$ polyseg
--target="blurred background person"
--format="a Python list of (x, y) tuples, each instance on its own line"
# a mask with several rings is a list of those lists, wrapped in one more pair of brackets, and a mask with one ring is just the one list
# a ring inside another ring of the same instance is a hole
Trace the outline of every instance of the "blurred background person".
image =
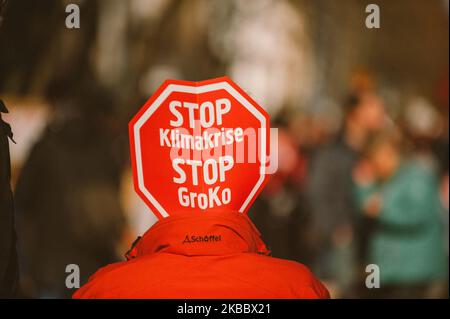
[(344, 104), (344, 120), (343, 127), (336, 139), (317, 151), (311, 161), (308, 179), (308, 193), (309, 207), (313, 220), (313, 226), (318, 235), (318, 254), (316, 262), (316, 271), (331, 286), (336, 287), (332, 290), (337, 297), (343, 291), (349, 291), (356, 270), (355, 266), (356, 254), (354, 240), (356, 230), (357, 212), (353, 199), (352, 173), (360, 153), (368, 136), (372, 133), (381, 129), (385, 119), (385, 107), (379, 96), (372, 92), (364, 91), (355, 93), (349, 95)]
[(79, 86), (70, 85), (62, 79), (58, 79), (49, 87), (48, 98), (55, 107), (54, 119), (48, 126), (40, 140), (34, 145), (18, 179), (16, 190), (16, 203), (18, 218), (19, 243), (21, 250), (21, 263), (26, 297), (57, 298), (70, 297), (70, 292), (65, 285), (66, 265), (75, 264), (80, 267), (81, 281), (83, 284), (93, 272), (103, 265), (117, 261), (119, 257), (116, 250), (124, 232), (126, 221), (119, 200), (120, 174), (123, 163), (108, 141), (115, 138), (110, 123), (115, 102), (112, 93), (94, 85), (91, 79), (83, 79), (77, 82)]
[[(423, 96), (415, 95), (409, 97), (407, 103), (403, 117), (400, 121), (400, 125), (405, 133), (408, 140), (412, 145), (412, 156), (420, 163), (425, 166), (435, 174), (439, 180), (439, 187), (440, 197), (443, 209), (443, 218), (445, 223), (446, 249), (448, 256), (449, 208), (449, 153), (448, 110), (448, 81), (443, 83), (437, 83), (440, 85), (447, 83), (445, 88), (440, 88), (436, 97), (432, 100), (428, 99)], [(433, 104), (437, 102), (437, 106)]]
[(442, 207), (439, 200), (438, 181), (437, 176), (431, 168), (416, 158), (409, 159), (402, 153), (398, 134), (383, 132), (372, 137), (365, 147), (363, 161), (364, 169), (360, 169), (355, 175), (357, 199), (362, 211), (367, 218), (374, 220), (376, 224), (370, 237), (366, 264), (374, 264), (378, 266), (380, 271), (380, 288), (367, 290), (369, 296), (387, 298), (433, 298), (442, 297), (443, 290), (439, 290), (435, 284), (445, 284), (447, 266), (444, 250), (443, 224)]
[(261, 194), (250, 209), (249, 214), (260, 231), (270, 250), (275, 253), (277, 257), (301, 261), (305, 264), (310, 264), (311, 258), (311, 251), (308, 228), (309, 224), (309, 215), (305, 210), (303, 196), (303, 188), (306, 171), (306, 157), (289, 129), (289, 119), (292, 115), (289, 109), (285, 109), (272, 121), (272, 125), (278, 128), (277, 136), (270, 136), (277, 144), (278, 166), (277, 171), (271, 176), (268, 183)]

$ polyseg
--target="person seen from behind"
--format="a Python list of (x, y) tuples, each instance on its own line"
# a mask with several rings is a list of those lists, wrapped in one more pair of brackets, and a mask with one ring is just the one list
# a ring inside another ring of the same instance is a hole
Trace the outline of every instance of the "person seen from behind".
[(366, 218), (375, 222), (368, 244), (366, 264), (374, 264), (380, 268), (380, 288), (367, 290), (368, 297), (395, 298), (432, 298), (441, 296), (440, 286), (445, 282), (446, 272), (446, 264), (441, 206), (439, 198), (438, 181), (436, 174), (420, 161), (409, 159), (400, 149), (401, 142), (397, 134), (387, 132), (374, 135), (365, 146), (362, 160), (355, 172), (355, 193), (357, 202)]

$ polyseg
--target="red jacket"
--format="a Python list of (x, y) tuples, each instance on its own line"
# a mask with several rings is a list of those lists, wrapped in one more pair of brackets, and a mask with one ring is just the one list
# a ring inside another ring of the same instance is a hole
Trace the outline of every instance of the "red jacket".
[(304, 265), (291, 261), (271, 257), (256, 228), (245, 214), (235, 213), (203, 213), (173, 216), (163, 219), (150, 228), (127, 255), (128, 261), (112, 264), (101, 269), (91, 277), (88, 283), (75, 292), (73, 298), (171, 298), (178, 299), (235, 298), (239, 299), (250, 298), (330, 298), (327, 290)]

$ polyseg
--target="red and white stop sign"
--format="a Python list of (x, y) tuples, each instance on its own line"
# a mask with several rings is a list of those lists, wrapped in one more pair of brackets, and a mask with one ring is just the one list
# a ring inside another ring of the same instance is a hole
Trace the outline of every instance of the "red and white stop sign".
[(174, 214), (216, 211), (234, 211), (245, 213), (262, 189), (267, 179), (266, 168), (268, 164), (269, 128), (269, 115), (241, 89), (227, 77), (199, 82), (192, 82), (173, 80), (166, 80), (129, 123), (131, 154), (135, 189), (138, 194), (160, 219)]

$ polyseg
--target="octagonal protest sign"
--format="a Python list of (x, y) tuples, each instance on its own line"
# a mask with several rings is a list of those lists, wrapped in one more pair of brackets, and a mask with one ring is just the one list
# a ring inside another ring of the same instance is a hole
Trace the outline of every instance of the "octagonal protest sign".
[(129, 123), (130, 146), (135, 190), (144, 201), (159, 218), (185, 213), (206, 213), (210, 211), (235, 211), (245, 214), (267, 181), (267, 173), (270, 125), (268, 113), (227, 77), (199, 82), (192, 82), (173, 80), (166, 80)]

